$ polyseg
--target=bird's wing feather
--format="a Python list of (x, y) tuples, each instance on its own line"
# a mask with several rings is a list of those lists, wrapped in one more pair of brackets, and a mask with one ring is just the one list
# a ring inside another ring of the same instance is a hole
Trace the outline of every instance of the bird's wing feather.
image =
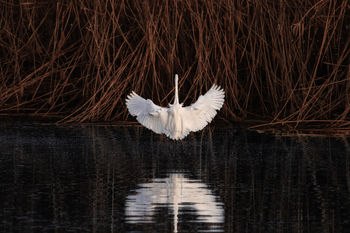
[(126, 104), (129, 111), (132, 116), (136, 116), (136, 118), (142, 125), (158, 134), (163, 133), (165, 126), (165, 120), (167, 116), (167, 109), (154, 104), (151, 100), (147, 99), (147, 100), (141, 97), (134, 92), (133, 92), (126, 98)]
[(203, 129), (215, 116), (218, 110), (220, 110), (224, 102), (225, 93), (219, 86), (213, 85), (210, 90), (208, 90), (206, 94), (199, 97), (197, 101), (188, 107), (184, 107), (183, 112), (183, 123), (185, 131), (197, 131)]

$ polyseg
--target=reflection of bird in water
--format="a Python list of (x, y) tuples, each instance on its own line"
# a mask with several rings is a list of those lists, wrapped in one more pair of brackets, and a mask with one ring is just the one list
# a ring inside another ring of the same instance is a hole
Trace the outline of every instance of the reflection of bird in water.
[(168, 205), (172, 207), (174, 216), (174, 232), (177, 232), (179, 210), (183, 207), (194, 207), (197, 218), (197, 221), (201, 223), (207, 223), (213, 226), (224, 222), (224, 215), (223, 204), (217, 201), (215, 196), (211, 192), (205, 184), (201, 183), (197, 180), (192, 180), (185, 177), (180, 173), (171, 173), (168, 178), (163, 178), (153, 179), (151, 183), (139, 184), (140, 188), (136, 190), (136, 194), (127, 196), (125, 215), (128, 223), (147, 223), (152, 222), (156, 208), (161, 206)]
[(178, 94), (178, 75), (175, 75), (175, 96), (174, 103), (169, 105), (169, 108), (157, 106), (149, 99), (146, 100), (138, 95), (134, 92), (131, 93), (126, 100), (126, 103), (129, 111), (132, 116), (136, 116), (137, 120), (144, 126), (159, 134), (165, 134), (170, 138), (175, 140), (182, 139), (192, 131), (194, 132), (203, 129), (215, 116), (218, 110), (220, 110), (224, 102), (225, 93), (219, 86), (213, 85), (209, 91), (205, 95), (201, 95), (196, 102), (189, 106), (185, 107), (179, 103)]

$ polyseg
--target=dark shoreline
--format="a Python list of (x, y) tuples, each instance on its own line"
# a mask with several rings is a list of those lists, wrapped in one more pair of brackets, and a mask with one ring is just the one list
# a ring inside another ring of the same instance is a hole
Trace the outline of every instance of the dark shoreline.
[[(276, 124), (260, 121), (230, 122), (221, 118), (213, 120), (207, 127), (230, 128), (234, 130), (245, 130), (254, 131), (260, 133), (284, 136), (302, 136), (325, 137), (341, 137), (350, 135), (350, 128), (322, 128), (322, 124), (315, 124), (313, 128), (308, 124), (304, 129), (302, 124), (300, 124), (299, 128), (294, 128), (287, 124), (281, 124), (283, 123)], [(5, 124), (12, 123), (20, 123), (38, 125), (56, 125), (64, 127), (87, 126), (102, 126), (125, 127), (144, 127), (136, 121), (131, 120), (129, 121), (107, 121), (85, 122), (81, 123), (77, 122), (65, 123), (56, 123), (63, 118), (60, 116), (53, 116), (47, 117), (29, 114), (0, 114), (0, 121)]]

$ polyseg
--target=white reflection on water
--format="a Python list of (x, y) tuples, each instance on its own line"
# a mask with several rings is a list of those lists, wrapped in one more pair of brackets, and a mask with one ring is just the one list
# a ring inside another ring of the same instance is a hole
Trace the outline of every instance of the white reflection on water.
[(135, 190), (136, 194), (128, 196), (126, 202), (126, 221), (129, 223), (149, 223), (153, 222), (154, 209), (165, 206), (172, 209), (174, 217), (174, 232), (177, 232), (179, 220), (179, 216), (183, 207), (195, 209), (192, 214), (196, 215), (194, 222), (207, 223), (213, 226), (212, 230), (218, 232), (219, 229), (213, 227), (215, 224), (220, 224), (224, 222), (224, 214), (223, 203), (219, 202), (215, 196), (212, 193), (206, 184), (199, 182), (201, 181), (187, 178), (181, 173), (170, 173), (167, 178), (157, 178), (148, 183), (139, 184), (139, 188)]

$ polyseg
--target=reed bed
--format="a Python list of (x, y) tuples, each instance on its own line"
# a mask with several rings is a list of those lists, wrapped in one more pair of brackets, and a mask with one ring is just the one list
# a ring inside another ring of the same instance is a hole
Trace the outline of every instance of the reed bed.
[(151, 0), (45, 1), (18, 1), (2, 0), (0, 10), (0, 113), (6, 114), (23, 113), (47, 117), (58, 114), (61, 123), (78, 122), (114, 121), (128, 120), (128, 115), (124, 100), (132, 90), (160, 105), (166, 106), (173, 98), (173, 78), (175, 73), (180, 74), (180, 97), (187, 105), (205, 91), (215, 82), (225, 88), (226, 96), (225, 105), (219, 115), (226, 120), (244, 122), (263, 121), (263, 125), (254, 125), (258, 127), (285, 126), (293, 128), (319, 128), (350, 129), (350, 36), (350, 7), (348, 1), (314, 0), (277, 1), (265, 0), (248, 1), (236, 0), (174, 0), (155, 1)]

